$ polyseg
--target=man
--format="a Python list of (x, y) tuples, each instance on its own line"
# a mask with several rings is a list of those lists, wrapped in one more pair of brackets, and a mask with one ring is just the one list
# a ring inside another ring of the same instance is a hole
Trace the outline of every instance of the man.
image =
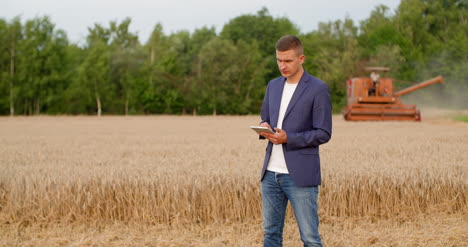
[(287, 204), (290, 200), (299, 227), (301, 239), (305, 247), (314, 246), (322, 246), (321, 240), (318, 230), (319, 221), (318, 216), (318, 187), (321, 183), (321, 178), (319, 152), (319, 145), (328, 142), (331, 137), (332, 124), (330, 95), (327, 84), (305, 72), (302, 66), (305, 58), (301, 41), (295, 36), (288, 35), (280, 38), (276, 45), (276, 57), (278, 66), (282, 76), (269, 82), (261, 110), (262, 126), (276, 130), (274, 134), (263, 132), (260, 138), (269, 140), (267, 147), (261, 178), (263, 224), (264, 234), (264, 247), (271, 247), (282, 246), (282, 236)]

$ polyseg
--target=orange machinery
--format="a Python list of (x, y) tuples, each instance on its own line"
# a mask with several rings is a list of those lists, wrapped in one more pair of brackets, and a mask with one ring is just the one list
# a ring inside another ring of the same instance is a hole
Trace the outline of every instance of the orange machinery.
[(415, 105), (410, 105), (402, 104), (398, 97), (436, 83), (443, 83), (443, 77), (439, 76), (434, 78), (417, 84), (397, 92), (394, 92), (394, 86), (391, 78), (381, 77), (379, 73), (389, 71), (389, 68), (379, 67), (369, 67), (365, 69), (371, 73), (370, 77), (353, 78), (347, 81), (347, 106), (344, 107), (342, 112), (345, 120), (354, 121), (377, 121), (384, 120), (407, 121), (421, 121), (420, 113)]

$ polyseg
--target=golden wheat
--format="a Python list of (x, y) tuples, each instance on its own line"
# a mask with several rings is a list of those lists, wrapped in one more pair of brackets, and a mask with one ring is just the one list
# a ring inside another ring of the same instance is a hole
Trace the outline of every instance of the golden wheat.
[[(261, 219), (260, 207), (259, 176), (266, 143), (262, 141), (247, 127), (258, 122), (257, 117), (183, 117), (158, 116), (154, 117), (38, 117), (0, 118), (0, 224), (26, 226), (74, 223), (99, 226), (111, 223), (184, 226), (257, 222)], [(324, 221), (340, 218), (369, 218), (380, 220), (402, 217), (410, 218), (422, 214), (434, 213), (467, 215), (467, 201), (468, 125), (431, 121), (420, 123), (347, 123), (335, 117), (333, 139), (321, 148), (323, 183), (320, 190), (320, 214)]]

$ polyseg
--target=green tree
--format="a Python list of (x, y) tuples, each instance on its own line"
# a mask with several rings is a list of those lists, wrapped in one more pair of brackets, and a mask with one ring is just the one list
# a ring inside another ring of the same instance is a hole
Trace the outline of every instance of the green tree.
[[(391, 69), (390, 75), (395, 76), (411, 77), (415, 73), (411, 69), (411, 65), (404, 62), (409, 61), (413, 61), (421, 58), (421, 52), (417, 49), (414, 48), (399, 28), (394, 16), (390, 15), (389, 8), (383, 5), (380, 5), (373, 10), (370, 17), (362, 22), (360, 27), (361, 33), (359, 37), (359, 45), (361, 48), (361, 55), (365, 65), (390, 67)], [(402, 56), (407, 53), (406, 57)]]
[(214, 38), (205, 45), (200, 52), (200, 70), (202, 71), (199, 78), (198, 89), (198, 94), (202, 99), (203, 104), (199, 105), (198, 107), (201, 113), (206, 113), (210, 110), (214, 116), (216, 115), (223, 104), (227, 100), (228, 94), (227, 96), (228, 91), (226, 90), (232, 80), (232, 73), (235, 68), (230, 68), (233, 64), (233, 56), (237, 51), (232, 41), (218, 38)]
[(287, 17), (279, 18), (273, 18), (269, 13), (267, 8), (263, 8), (254, 15), (242, 15), (231, 20), (226, 24), (224, 26), (221, 32), (220, 36), (225, 39), (230, 39), (236, 44), (241, 40), (248, 43), (257, 42), (261, 55), (271, 61), (268, 65), (268, 72), (265, 76), (265, 84), (274, 77), (279, 76), (275, 61), (275, 48), (277, 40), (282, 36), (289, 34), (292, 35), (299, 35), (299, 30)]
[(171, 38), (164, 35), (162, 25), (157, 24), (154, 29), (148, 41), (144, 47), (147, 55), (146, 59), (141, 68), (143, 73), (148, 79), (143, 81), (147, 81), (147, 83), (141, 83), (138, 91), (142, 101), (143, 109), (145, 113), (175, 113), (182, 107), (179, 101), (180, 96), (175, 86), (179, 82), (182, 71), (182, 65), (178, 63), (177, 50), (172, 42), (181, 43), (178, 39), (185, 36), (184, 32), (178, 34)]
[(114, 91), (109, 77), (110, 65), (110, 51), (108, 43), (110, 39), (111, 31), (97, 24), (95, 24), (94, 28), (88, 28), (89, 33), (87, 39), (87, 43), (86, 56), (79, 69), (79, 74), (80, 82), (84, 85), (86, 85), (86, 89), (94, 95), (96, 107), (97, 116), (101, 116), (102, 112), (103, 98), (110, 99)]
[(9, 53), (9, 77), (8, 75), (9, 83), (9, 96), (10, 116), (13, 116), (15, 113), (15, 100), (16, 96), (15, 93), (16, 89), (15, 82), (15, 71), (16, 55), (18, 47), (18, 44), (22, 37), (21, 33), (22, 29), (21, 23), (19, 17), (15, 17), (8, 25), (8, 30), (5, 37), (7, 37), (5, 41), (7, 45)]
[(69, 81), (69, 85), (65, 91), (63, 95), (63, 101), (66, 104), (62, 104), (63, 108), (62, 112), (69, 114), (90, 114), (96, 112), (95, 107), (95, 102), (93, 94), (89, 90), (87, 81), (83, 80), (83, 76), (82, 65), (87, 54), (86, 55), (87, 50), (86, 49), (75, 44), (70, 44), (67, 48), (67, 70), (67, 77)]
[(345, 81), (357, 72), (359, 64), (359, 49), (357, 37), (358, 33), (358, 29), (351, 19), (347, 18), (343, 21), (340, 20), (326, 23), (320, 23), (318, 31), (312, 32), (303, 36), (303, 40), (306, 57), (306, 61), (303, 66), (308, 72), (313, 74), (324, 81), (329, 85), (331, 95), (331, 99), (334, 106), (334, 111), (339, 111), (345, 102)]
[(233, 114), (250, 114), (260, 112), (262, 102), (265, 89), (265, 76), (268, 72), (267, 67), (271, 62), (262, 56), (258, 43), (255, 42), (249, 43), (241, 41), (236, 44), (237, 52), (235, 55), (231, 70), (236, 74), (232, 75), (234, 79), (231, 83), (231, 87), (228, 92), (231, 97), (226, 107), (226, 113)]
[(66, 53), (65, 52), (68, 42), (65, 32), (61, 30), (55, 30), (55, 25), (51, 22), (49, 17), (36, 18), (26, 22), (23, 29), (23, 37), (18, 44), (18, 51), (15, 56), (18, 56), (16, 70), (19, 83), (19, 96), (24, 100), (24, 107), (23, 109), (26, 114), (40, 114), (42, 111), (47, 112), (48, 108), (56, 104), (60, 104), (59, 96), (66, 87), (67, 80), (62, 76), (66, 74), (64, 70), (66, 67), (64, 61)]
[(240, 40), (236, 46), (232, 41), (219, 38), (214, 38), (205, 45), (200, 52), (199, 58), (200, 74), (197, 83), (197, 94), (201, 99), (198, 103), (197, 107), (203, 115), (211, 111), (213, 115), (220, 114), (243, 114), (257, 112), (259, 111), (264, 89), (264, 77), (266, 70), (267, 61), (262, 57), (257, 42), (249, 44)]
[[(424, 97), (433, 104), (447, 104), (452, 101), (452, 105), (466, 107), (468, 106), (465, 99), (468, 88), (467, 74), (468, 68), (468, 5), (466, 1), (450, 0), (403, 0), (399, 6), (395, 17), (400, 31), (408, 40), (411, 44), (419, 53), (418, 57), (412, 57), (410, 53), (402, 52), (411, 66), (408, 70), (413, 72), (413, 76), (409, 79), (418, 81), (427, 79), (440, 74), (444, 76), (446, 83), (443, 87), (432, 87), (413, 93)], [(437, 102), (435, 95), (442, 99)]]
[[(0, 19), (0, 95), (9, 95), (8, 91), (10, 83), (9, 68), (9, 56), (10, 58), (8, 43), (8, 35), (9, 27), (8, 22), (3, 19)], [(0, 113), (6, 112), (8, 108), (8, 101), (12, 99), (11, 95), (8, 97), (0, 97)]]
[(258, 43), (262, 56), (273, 56), (274, 54), (276, 42), (280, 37), (287, 34), (296, 35), (299, 33), (299, 29), (287, 18), (274, 18), (269, 14), (268, 9), (264, 7), (254, 15), (242, 15), (231, 20), (226, 24), (224, 26), (221, 32), (221, 37), (225, 39), (229, 39), (236, 43), (241, 40), (249, 43), (255, 41)]
[(179, 88), (179, 89), (183, 98), (183, 105), (182, 114), (184, 114), (191, 109), (193, 115), (196, 115), (196, 107), (192, 107), (195, 105), (199, 105), (200, 99), (197, 94), (197, 80), (201, 73), (201, 65), (199, 57), (200, 52), (204, 45), (217, 36), (214, 28), (204, 27), (200, 29), (196, 29), (190, 37), (190, 40), (187, 45), (187, 52), (184, 54), (180, 54), (177, 56), (181, 56), (186, 57), (182, 60), (186, 62), (184, 63), (183, 84)]
[[(140, 58), (137, 53), (139, 44), (137, 35), (130, 32), (129, 29), (131, 22), (131, 18), (127, 18), (119, 24), (115, 22), (110, 22), (110, 29), (112, 40), (110, 44), (111, 53), (110, 62), (110, 79), (117, 91), (118, 99), (124, 102), (124, 109), (125, 115), (128, 115), (129, 109), (129, 101), (137, 101), (133, 98), (135, 94), (136, 80), (140, 63)], [(115, 103), (119, 105), (120, 101)]]
[[(35, 18), (22, 23), (18, 17), (9, 21), (0, 18), (0, 110), (0, 114), (58, 114), (107, 113), (116, 114), (149, 113), (184, 114), (190, 111), (194, 114), (239, 114), (258, 113), (263, 96), (265, 83), (279, 74), (275, 60), (275, 41), (285, 34), (299, 35), (299, 29), (287, 18), (273, 18), (264, 7), (255, 14), (238, 16), (227, 23), (218, 35), (213, 27), (196, 29), (193, 33), (183, 30), (165, 36), (161, 23), (156, 25), (149, 40), (143, 45), (139, 42), (136, 34), (130, 31), (131, 19), (127, 18), (119, 22), (113, 21), (107, 26), (95, 24), (89, 31), (85, 45), (69, 44), (65, 32), (58, 30), (48, 17)], [(345, 103), (345, 81), (351, 76), (365, 76), (363, 68), (367, 66), (384, 66), (392, 68), (390, 75), (395, 78), (419, 82), (442, 73), (447, 83), (441, 87), (433, 87), (413, 93), (434, 101), (433, 92), (443, 97), (445, 105), (452, 100), (462, 106), (468, 106), (465, 99), (468, 88), (468, 3), (458, 0), (403, 0), (393, 15), (389, 8), (382, 5), (375, 8), (368, 18), (356, 25), (349, 18), (319, 24), (319, 29), (299, 36), (303, 42), (307, 58), (304, 66), (307, 71), (329, 84), (335, 112)]]

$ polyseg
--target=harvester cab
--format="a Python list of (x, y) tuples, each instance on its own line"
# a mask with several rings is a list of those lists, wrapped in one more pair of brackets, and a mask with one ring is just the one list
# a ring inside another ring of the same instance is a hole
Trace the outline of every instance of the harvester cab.
[(351, 78), (347, 82), (347, 106), (344, 107), (342, 113), (345, 119), (351, 121), (379, 121), (383, 120), (406, 121), (421, 121), (420, 110), (417, 110), (415, 105), (410, 105), (402, 104), (398, 97), (433, 84), (438, 82), (442, 84), (443, 80), (442, 75), (407, 88), (394, 93), (394, 87), (393, 80), (385, 75), (391, 69), (383, 67), (367, 67), (366, 71), (370, 72), (370, 77)]

